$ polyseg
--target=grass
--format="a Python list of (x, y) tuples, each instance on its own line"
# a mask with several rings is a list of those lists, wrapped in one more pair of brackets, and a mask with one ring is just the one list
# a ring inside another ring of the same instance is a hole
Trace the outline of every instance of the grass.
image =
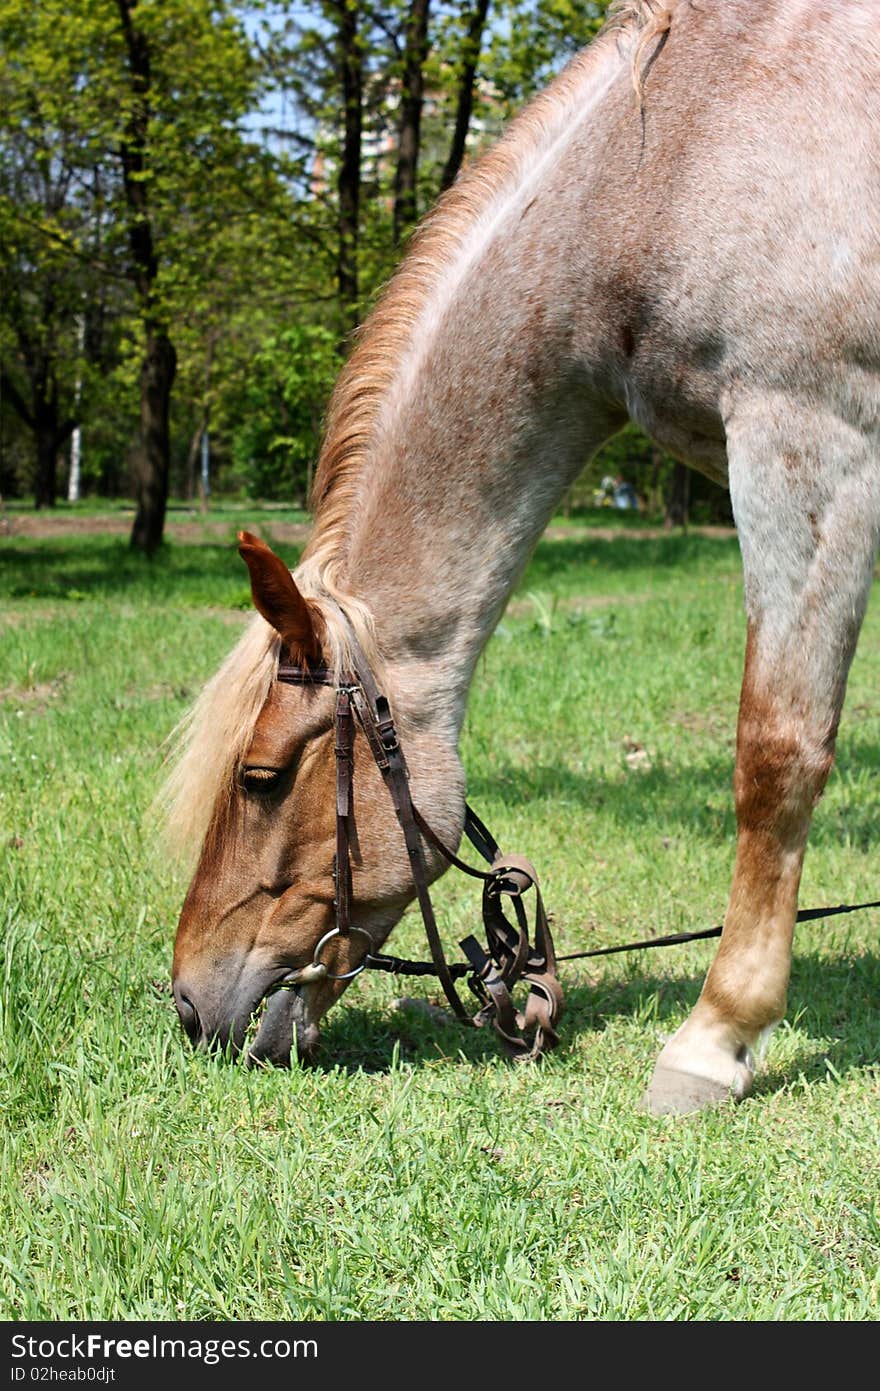
[[(807, 925), (798, 932), (788, 1020), (774, 1037), (752, 1098), (695, 1117), (651, 1119), (636, 1108), (657, 1051), (694, 1002), (713, 948), (708, 944), (562, 968), (567, 1000), (561, 1049), (537, 1069), (510, 1066), (488, 1037), (394, 1011), (391, 979), (360, 980), (328, 1018), (315, 1070), (249, 1071), (193, 1055), (179, 1033), (167, 986), (171, 947), (185, 882), (144, 821), (160, 772), (160, 744), (234, 638), (248, 598), (242, 568), (230, 544), (173, 545), (152, 565), (130, 555), (122, 538), (77, 536), (63, 541), (4, 540), (0, 557), (0, 898), (3, 934), (0, 992), (2, 1172), (0, 1179), (0, 1316), (39, 1319), (875, 1319), (880, 1289), (878, 1091), (880, 969), (874, 913)], [(505, 846), (528, 854), (539, 867), (561, 951), (718, 922), (731, 872), (734, 825), (730, 791), (735, 713), (744, 637), (736, 541), (696, 536), (600, 541), (575, 524), (541, 545), (476, 674), (462, 745), (472, 801)], [(801, 899), (806, 904), (879, 897), (880, 610), (870, 610), (852, 676), (836, 771), (817, 814)], [(470, 884), (446, 878), (436, 896), (449, 944), (473, 928), (479, 905)], [(419, 923), (410, 913), (393, 937), (394, 950), (422, 954)]]

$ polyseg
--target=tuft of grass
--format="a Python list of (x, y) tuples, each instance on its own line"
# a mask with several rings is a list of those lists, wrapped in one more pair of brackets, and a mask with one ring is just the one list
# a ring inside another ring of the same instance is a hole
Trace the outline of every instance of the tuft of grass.
[[(131, 555), (123, 539), (79, 536), (65, 540), (4, 542), (0, 560), (0, 920), (0, 1112), (0, 1317), (38, 1319), (875, 1319), (879, 1290), (880, 971), (876, 913), (806, 925), (798, 931), (788, 1019), (771, 1041), (753, 1098), (690, 1118), (653, 1120), (637, 1108), (656, 1053), (693, 1004), (713, 949), (708, 943), (562, 968), (567, 1000), (561, 1049), (537, 1068), (511, 1067), (487, 1036), (393, 1009), (394, 981), (362, 978), (328, 1017), (315, 1069), (248, 1071), (192, 1054), (178, 1030), (167, 986), (174, 926), (186, 885), (144, 827), (167, 735), (245, 621), (246, 583), (233, 545), (173, 543), (153, 564)], [(733, 859), (732, 743), (744, 638), (736, 541), (695, 536), (597, 538), (574, 526), (542, 544), (477, 670), (462, 743), (471, 799), (506, 848), (523, 850), (538, 864), (561, 952), (719, 921)], [(805, 903), (875, 897), (880, 797), (880, 619), (870, 610), (852, 675), (836, 770), (815, 821), (801, 895)], [(451, 947), (479, 917), (472, 885), (449, 875), (437, 888), (438, 911)], [(421, 925), (411, 912), (394, 935), (395, 950), (421, 955)], [(633, 746), (651, 750), (645, 767), (626, 762)]]

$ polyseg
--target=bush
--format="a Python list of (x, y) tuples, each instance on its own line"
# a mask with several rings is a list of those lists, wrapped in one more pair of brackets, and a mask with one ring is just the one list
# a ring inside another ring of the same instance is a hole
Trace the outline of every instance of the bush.
[(335, 336), (327, 329), (317, 324), (300, 324), (268, 339), (253, 360), (241, 406), (240, 420), (232, 429), (231, 450), (235, 476), (250, 497), (305, 501), (311, 478), (311, 468), (318, 451), (323, 415), (339, 366)]

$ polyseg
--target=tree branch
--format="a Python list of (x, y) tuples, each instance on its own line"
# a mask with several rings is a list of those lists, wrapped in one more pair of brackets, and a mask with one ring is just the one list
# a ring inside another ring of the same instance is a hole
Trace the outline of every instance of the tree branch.
[(450, 187), (459, 173), (463, 160), (472, 112), (475, 79), (482, 46), (482, 39), (491, 0), (477, 0), (472, 11), (463, 48), (463, 61), (458, 93), (455, 124), (449, 155), (441, 177), (440, 192), (444, 191)]

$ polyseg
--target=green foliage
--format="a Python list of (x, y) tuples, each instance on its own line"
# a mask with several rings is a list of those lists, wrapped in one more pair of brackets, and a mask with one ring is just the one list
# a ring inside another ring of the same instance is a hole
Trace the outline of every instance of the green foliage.
[(321, 325), (300, 324), (267, 339), (252, 360), (242, 400), (240, 422), (233, 432), (231, 448), (236, 477), (242, 481), (248, 494), (253, 497), (306, 500), (310, 488), (312, 467), (317, 454), (324, 411), (340, 364), (334, 335)]
[[(227, 0), (141, 0), (133, 13), (152, 53), (144, 186), (158, 259), (149, 310), (170, 326), (178, 363), (172, 408), (174, 485), (189, 494), (197, 439), (209, 427), (215, 488), (244, 488), (266, 498), (303, 498), (345, 322), (336, 287), (337, 186), (343, 114), (330, 0), (243, 9)], [(118, 495), (128, 484), (128, 455), (137, 430), (142, 339), (118, 149), (140, 100), (131, 85), (116, 0), (71, 9), (58, 0), (0, 0), (0, 362), (22, 394), (29, 378), (21, 337), (38, 344), (60, 414), (82, 422), (84, 488)], [(495, 0), (477, 71), (469, 156), (500, 133), (506, 118), (596, 33), (608, 5), (567, 0)], [(393, 0), (380, 10), (358, 7), (365, 82), (358, 270), (363, 314), (392, 272), (400, 252), (392, 243), (392, 204), (403, 41), (409, 0)], [(472, 7), (435, 0), (431, 7), (419, 178), (422, 212), (434, 201), (447, 154)], [(567, 504), (589, 507), (603, 475), (621, 475), (635, 486), (650, 513), (661, 514), (675, 464), (631, 426), (586, 467)], [(0, 491), (17, 493), (29, 477), (23, 424), (12, 415), (8, 390), (0, 406)], [(695, 520), (727, 520), (730, 508), (719, 490), (694, 476), (691, 513)]]
[[(243, 29), (226, 0), (142, 0), (130, 13), (150, 55), (150, 90), (140, 91), (130, 72), (119, 6), (111, 0), (72, 9), (56, 0), (0, 0), (0, 263), (4, 292), (0, 299), (0, 355), (11, 382), (25, 395), (25, 382), (48, 377), (46, 393), (66, 413), (101, 431), (106, 375), (142, 351), (136, 311), (158, 323), (175, 323), (217, 299), (225, 278), (216, 274), (218, 240), (224, 241), (229, 222), (249, 217), (266, 190), (266, 160), (245, 132), (245, 119), (257, 99), (258, 68)], [(135, 119), (144, 120), (143, 167), (129, 178), (141, 191), (143, 206), (135, 209), (125, 191), (121, 156)], [(133, 254), (132, 228), (149, 223), (157, 272), (145, 278), (145, 264)], [(103, 471), (87, 444), (86, 471), (94, 475)], [(136, 374), (128, 375), (136, 402)]]
[(565, 62), (595, 37), (605, 19), (609, 0), (507, 0), (500, 0), (500, 22), (495, 25), (483, 66), (487, 79), (502, 98), (507, 113), (511, 114), (546, 84)]

